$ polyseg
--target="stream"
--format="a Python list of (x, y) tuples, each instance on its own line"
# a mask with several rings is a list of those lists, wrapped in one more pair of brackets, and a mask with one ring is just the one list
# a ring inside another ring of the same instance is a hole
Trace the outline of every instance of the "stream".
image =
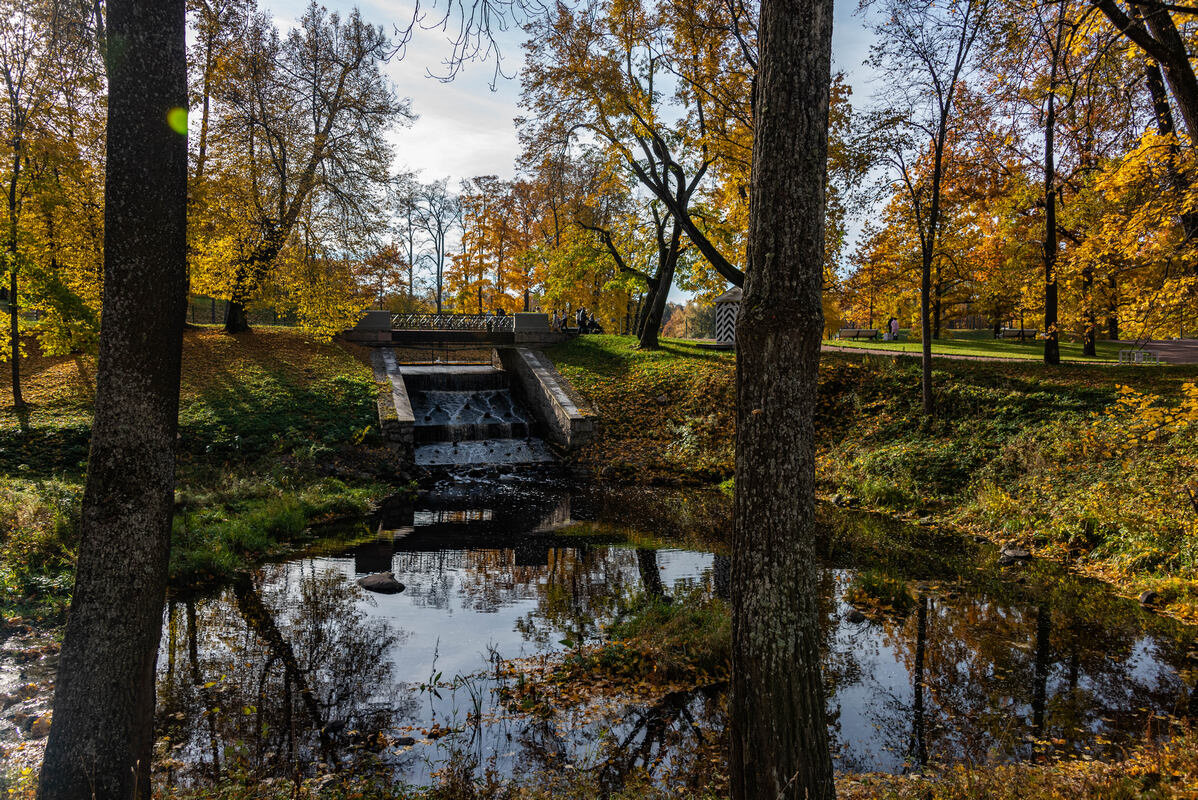
[[(451, 476), (347, 531), (358, 544), (264, 566), (242, 581), (203, 596), (173, 598), (166, 609), (159, 664), (160, 778), (190, 784), (233, 772), (279, 777), (366, 760), (405, 782), (428, 783), (446, 766), (509, 777), (572, 769), (594, 770), (613, 786), (635, 768), (662, 779), (723, 728), (727, 701), (720, 682), (643, 701), (581, 704), (537, 714), (515, 712), (503, 702), (521, 666), (553, 661), (569, 649), (603, 639), (603, 630), (645, 592), (671, 598), (729, 596), (730, 502), (719, 492), (577, 486), (549, 471), (511, 472), (495, 477)], [(1116, 757), (1125, 746), (1168, 732), (1169, 720), (1198, 711), (1195, 630), (1150, 614), (1098, 584), (1039, 561), (1000, 568), (994, 547), (875, 516), (828, 508), (821, 511), (821, 628), (828, 709), (837, 769), (847, 772), (905, 772), (929, 763), (986, 762), (1065, 757)], [(862, 586), (906, 585), (904, 608), (862, 607)], [(396, 595), (373, 594), (357, 586), (356, 578), (388, 570), (406, 587)]]

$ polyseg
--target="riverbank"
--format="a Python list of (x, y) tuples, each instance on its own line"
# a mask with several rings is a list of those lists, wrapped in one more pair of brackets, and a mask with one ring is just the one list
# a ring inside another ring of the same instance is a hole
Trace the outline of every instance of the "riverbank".
[[(908, 776), (848, 775), (837, 779), (837, 796), (842, 800), (1058, 800), (1064, 796), (1078, 800), (1124, 800), (1131, 797), (1158, 800), (1192, 800), (1198, 781), (1198, 737), (1188, 734), (1163, 744), (1141, 746), (1119, 761), (1108, 763), (1081, 760), (1067, 763), (958, 767)], [(328, 775), (302, 781), (230, 783), (218, 788), (167, 791), (155, 796), (167, 800), (312, 800), (329, 797), (363, 800), (590, 800), (601, 795), (616, 800), (712, 800), (728, 796), (726, 780), (721, 786), (656, 786), (649, 782), (632, 781), (621, 790), (610, 794), (595, 776), (562, 771), (519, 783), (494, 780), (481, 783), (447, 775), (439, 785), (424, 790), (395, 784), (382, 775)], [(14, 794), (15, 798), (32, 797), (32, 787)]]
[[(1198, 508), (1189, 481), (1198, 466), (1198, 446), (1189, 427), (1198, 421), (1198, 400), (1185, 386), (1198, 380), (1198, 367), (1099, 367), (937, 360), (934, 373), (938, 414), (930, 419), (921, 412), (918, 359), (824, 354), (817, 414), (819, 491), (825, 499), (1021, 545), (1036, 555), (1066, 562), (1073, 570), (1108, 581), (1129, 596), (1147, 595), (1159, 609), (1191, 621), (1198, 619)], [(661, 351), (639, 352), (630, 338), (588, 335), (549, 351), (559, 370), (591, 405), (598, 422), (598, 439), (578, 454), (578, 462), (606, 479), (652, 484), (720, 483), (734, 473), (735, 362), (732, 354), (705, 351), (681, 340), (664, 340)]]
[[(375, 382), (364, 353), (340, 344), (316, 342), (292, 330), (264, 328), (234, 337), (212, 329), (188, 329), (184, 338), (172, 583), (177, 589), (228, 577), (236, 571), (312, 541), (314, 526), (342, 517), (361, 515), (393, 490), (394, 462), (376, 435)], [(11, 407), (11, 383), (0, 379), (0, 587), (0, 619), (13, 623), (26, 619), (59, 620), (69, 600), (90, 428), (95, 368), (94, 356), (25, 357), (23, 387), (28, 410), (18, 416)]]

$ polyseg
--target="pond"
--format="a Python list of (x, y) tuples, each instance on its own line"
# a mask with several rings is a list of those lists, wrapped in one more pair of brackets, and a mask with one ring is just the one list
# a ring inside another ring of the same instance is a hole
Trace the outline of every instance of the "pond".
[[(666, 775), (722, 731), (727, 702), (721, 680), (646, 697), (569, 705), (532, 715), (504, 703), (521, 672), (604, 636), (604, 629), (648, 593), (681, 601), (729, 595), (729, 502), (720, 493), (578, 487), (539, 473), (496, 480), (461, 477), (445, 481), (368, 521), (370, 536), (345, 550), (266, 565), (240, 582), (205, 596), (171, 599), (158, 666), (161, 777), (184, 784), (233, 771), (268, 777), (367, 760), (403, 780), (425, 784), (446, 765), (511, 777), (543, 770), (589, 769), (616, 784), (634, 767)], [(826, 509), (819, 547), (823, 564), (821, 618), (825, 678), (836, 765), (840, 771), (907, 771), (930, 762), (979, 762), (1067, 756), (1110, 756), (1191, 711), (1198, 656), (1193, 630), (1147, 613), (1099, 585), (1038, 562), (1000, 568), (992, 547), (873, 516)], [(390, 570), (406, 588), (393, 596), (365, 592), (355, 579)]]

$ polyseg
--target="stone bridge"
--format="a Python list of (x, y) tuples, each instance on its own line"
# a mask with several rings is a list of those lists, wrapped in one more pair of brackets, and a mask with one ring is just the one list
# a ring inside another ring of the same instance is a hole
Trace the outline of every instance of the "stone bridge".
[(359, 323), (344, 334), (345, 338), (365, 345), (397, 347), (443, 346), (486, 347), (542, 347), (564, 341), (569, 335), (551, 331), (547, 314), (541, 313), (519, 313), (501, 316), (481, 314), (421, 313), (395, 314), (385, 311), (368, 311)]

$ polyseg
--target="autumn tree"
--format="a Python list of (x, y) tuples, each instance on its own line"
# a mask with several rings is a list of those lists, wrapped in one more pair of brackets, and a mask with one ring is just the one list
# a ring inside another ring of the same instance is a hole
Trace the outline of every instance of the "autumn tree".
[[(344, 17), (311, 3), (296, 28), (283, 37), (263, 13), (249, 16), (231, 67), (232, 72), (219, 97), (221, 107), (205, 157), (205, 172), (212, 177), (205, 191), (210, 237), (198, 244), (193, 277), (200, 288), (229, 299), (225, 327), (230, 333), (247, 329), (246, 307), (276, 275), (277, 258), (295, 240), (302, 219), (309, 220), (309, 233), (356, 235), (358, 227), (381, 227), (382, 196), (390, 182), (391, 151), (385, 132), (411, 118), (407, 102), (398, 99), (381, 69), (396, 53), (384, 30), (367, 23), (356, 10)], [(339, 301), (328, 292), (307, 292), (308, 299)], [(332, 226), (319, 226), (320, 220), (332, 220)]]
[(738, 286), (743, 282), (743, 272), (690, 205), (713, 164), (713, 154), (689, 148), (681, 131), (687, 126), (685, 117), (670, 113), (660, 87), (669, 80), (666, 65), (673, 57), (659, 37), (658, 10), (644, 3), (613, 3), (596, 0), (576, 9), (564, 5), (527, 27), (529, 38), (523, 83), (522, 104), (532, 115), (522, 122), (522, 135), (543, 150), (561, 146), (582, 135), (593, 136), (617, 153), (638, 181), (678, 222), (687, 238), (722, 278)]
[(183, 0), (111, 0), (107, 5), (107, 32), (122, 45), (108, 51), (107, 170), (105, 192), (105, 291), (89, 463), (80, 524), (80, 543), (74, 588), (56, 679), (52, 726), (38, 786), (40, 800), (149, 797), (154, 735), (154, 681), (169, 560), (182, 335), (187, 286), (186, 241), (187, 191), (185, 16)]
[(931, 365), (932, 322), (931, 318), (932, 276), (942, 222), (942, 188), (946, 147), (960, 119), (955, 106), (959, 88), (970, 74), (972, 53), (990, 10), (989, 0), (954, 0), (934, 6), (912, 0), (864, 0), (862, 8), (876, 9), (879, 21), (874, 28), (878, 38), (873, 50), (872, 61), (895, 78), (874, 117), (875, 133), (882, 144), (880, 158), (895, 185), (905, 191), (919, 243), (920, 267), (920, 316), (922, 343), (922, 401), (925, 414), (934, 414)]
[(30, 257), (21, 244), (21, 225), (25, 202), (41, 168), (46, 166), (45, 153), (51, 133), (50, 117), (64, 88), (76, 79), (71, 70), (78, 65), (79, 51), (87, 49), (88, 41), (78, 35), (78, 20), (71, 17), (77, 10), (55, 0), (7, 0), (0, 10), (0, 78), (3, 82), (2, 115), (5, 149), (5, 186), (7, 219), (4, 241), (4, 264), (8, 279), (4, 294), (8, 301), (9, 323), (8, 349), (14, 407), (19, 410), (25, 406), (21, 391), (20, 309), (19, 278)]

